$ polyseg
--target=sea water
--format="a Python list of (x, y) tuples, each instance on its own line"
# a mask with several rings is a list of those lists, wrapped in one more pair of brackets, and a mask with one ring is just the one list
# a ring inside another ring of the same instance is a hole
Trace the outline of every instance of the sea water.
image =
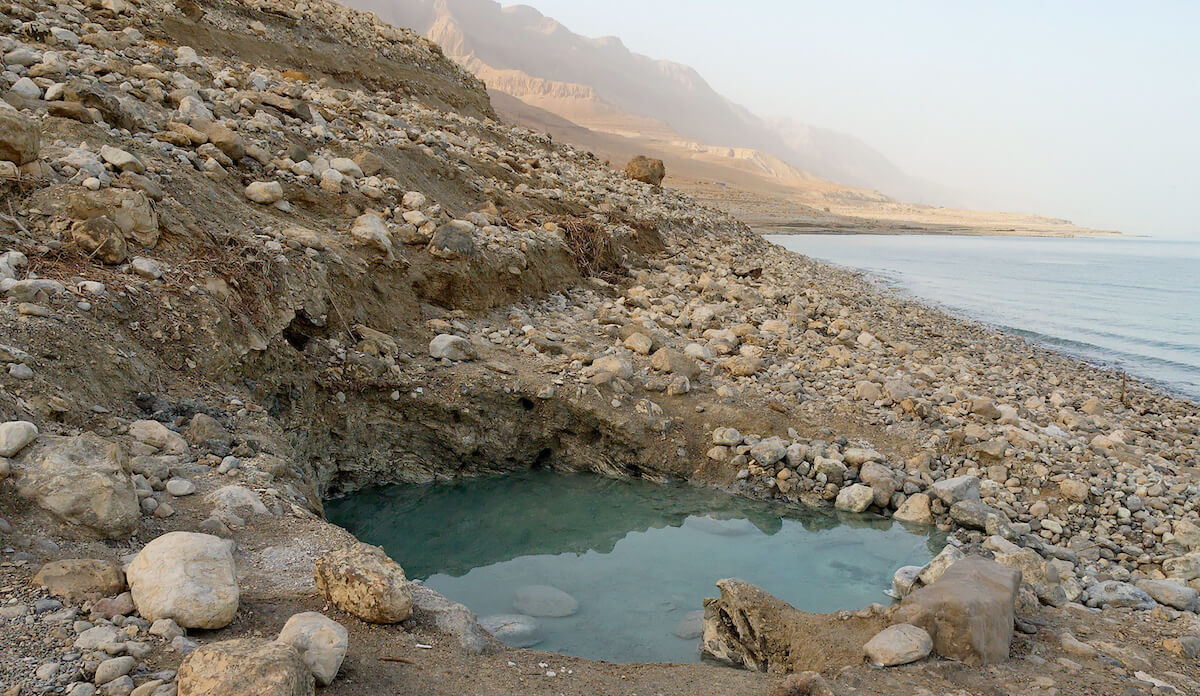
[(840, 265), (865, 270), (920, 298), (1074, 356), (1127, 372), (1191, 399), (1200, 399), (1200, 242), (1150, 239), (986, 237), (934, 235), (804, 235), (771, 235), (766, 238), (790, 250)]
[(519, 613), (513, 602), (519, 588), (546, 584), (572, 596), (579, 609), (568, 617), (536, 617), (541, 640), (534, 648), (613, 662), (695, 662), (700, 658), (695, 632), (704, 597), (717, 596), (716, 580), (734, 577), (756, 584), (804, 611), (821, 612), (860, 608), (874, 602), (890, 602), (885, 593), (895, 569), (905, 565), (923, 565), (944, 546), (944, 537), (874, 516), (829, 514), (792, 510), (699, 487), (612, 480), (592, 475), (537, 471), (437, 485), (402, 485), (373, 489), (328, 503), (328, 517), (365, 542), (382, 546), (410, 575), (483, 617)]

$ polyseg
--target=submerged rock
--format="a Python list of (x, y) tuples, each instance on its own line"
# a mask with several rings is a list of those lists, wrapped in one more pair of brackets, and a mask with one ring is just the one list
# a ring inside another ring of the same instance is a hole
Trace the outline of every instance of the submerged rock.
[(505, 614), (484, 617), (479, 620), (479, 625), (497, 639), (509, 647), (518, 648), (525, 648), (539, 644), (543, 639), (540, 626), (533, 617), (521, 614)]
[(513, 606), (520, 613), (536, 617), (563, 617), (575, 614), (578, 610), (579, 604), (571, 595), (557, 588), (547, 585), (527, 585), (518, 589), (514, 595)]
[(672, 632), (676, 637), (686, 640), (693, 640), (702, 637), (704, 630), (704, 610), (697, 610), (688, 613), (681, 619), (675, 627)]

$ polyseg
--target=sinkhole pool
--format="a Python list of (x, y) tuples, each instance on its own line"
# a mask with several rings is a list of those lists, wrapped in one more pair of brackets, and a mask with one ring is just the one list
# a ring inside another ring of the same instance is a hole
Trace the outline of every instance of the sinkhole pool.
[(380, 546), (414, 578), (472, 610), (508, 644), (615, 662), (698, 662), (702, 599), (717, 595), (716, 580), (732, 576), (751, 582), (804, 611), (829, 612), (884, 601), (896, 567), (925, 564), (944, 546), (944, 535), (917, 533), (887, 519), (794, 510), (694, 486), (611, 480), (588, 474), (562, 474), (542, 470), (468, 480), (452, 484), (396, 485), (368, 490), (327, 503), (327, 516), (363, 541)]

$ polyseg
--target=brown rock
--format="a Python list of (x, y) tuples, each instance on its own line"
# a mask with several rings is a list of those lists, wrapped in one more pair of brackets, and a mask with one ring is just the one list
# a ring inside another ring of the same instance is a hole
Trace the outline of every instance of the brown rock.
[(75, 120), (86, 124), (90, 124), (96, 122), (95, 112), (78, 102), (61, 101), (47, 103), (47, 108), (48, 112), (51, 116)]
[(626, 175), (632, 179), (656, 186), (660, 186), (665, 176), (665, 166), (662, 160), (648, 158), (642, 155), (638, 155), (629, 161), (625, 168)]
[(285, 643), (255, 638), (243, 638), (215, 643), (198, 648), (185, 659), (178, 670), (178, 696), (295, 696), (312, 696), (314, 692), (314, 677), (296, 649)]
[(657, 370), (686, 376), (690, 381), (695, 379), (702, 373), (695, 360), (673, 349), (664, 347), (655, 352), (651, 358), (651, 366)]
[(359, 167), (365, 176), (372, 176), (382, 170), (386, 164), (384, 160), (375, 154), (368, 151), (363, 151), (356, 155), (353, 160)]
[(3, 108), (0, 112), (0, 160), (6, 160), (21, 165), (36, 159), (40, 148), (40, 127), (38, 122), (18, 112)]
[(905, 598), (892, 620), (896, 623), (907, 623), (925, 629), (933, 639), (935, 650), (939, 655), (969, 664), (989, 664), (1007, 659), (1012, 636), (1017, 592), (1021, 582), (1021, 572), (982, 558), (970, 557), (957, 561), (945, 571), (937, 581), (914, 592)]
[(397, 623), (410, 617), (412, 613), (412, 600), (403, 569), (377, 547), (359, 543), (331, 552), (317, 560), (314, 570), (314, 577), (318, 590), (330, 601), (340, 609), (370, 623)]
[(122, 263), (128, 258), (128, 249), (121, 229), (107, 217), (101, 216), (76, 223), (72, 229), (72, 238), (80, 248), (104, 264), (115, 265)]
[(231, 159), (235, 161), (240, 160), (245, 154), (245, 148), (242, 138), (234, 131), (224, 126), (215, 123), (209, 125), (205, 131), (210, 143)]
[(814, 668), (825, 663), (825, 656), (820, 654), (826, 647), (811, 639), (812, 623), (808, 615), (756, 586), (737, 579), (724, 579), (717, 582), (721, 597), (704, 599), (702, 651), (715, 659), (754, 670), (778, 673)]
[(73, 193), (69, 198), (68, 211), (73, 219), (87, 221), (101, 216), (106, 217), (119, 227), (124, 237), (134, 239), (141, 247), (152, 248), (157, 244), (159, 233), (159, 218), (146, 194), (141, 191), (117, 188), (107, 188), (97, 191), (81, 191)]
[(67, 559), (45, 563), (33, 578), (33, 584), (46, 587), (52, 595), (63, 597), (72, 602), (98, 599), (115, 595), (125, 590), (125, 575), (115, 562), (96, 559)]

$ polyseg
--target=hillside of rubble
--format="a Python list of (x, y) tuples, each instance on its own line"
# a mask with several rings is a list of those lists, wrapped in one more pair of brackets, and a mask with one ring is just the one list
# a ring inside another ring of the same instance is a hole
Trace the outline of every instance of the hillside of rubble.
[[(926, 693), (1186, 693), (1200, 690), (1199, 412), (1195, 404), (886, 292), (860, 276), (773, 247), (730, 216), (604, 165), (595, 155), (499, 119), (482, 84), (422, 38), (331, 2), (280, 0), (0, 0), (0, 607), (0, 688), (7, 694), (218, 694), (270, 683), (278, 694), (321, 693), (535, 694)], [(442, 481), (532, 467), (695, 483), (789, 505), (884, 516), (953, 533), (950, 549), (901, 589), (932, 590), (944, 566), (967, 554), (1022, 573), (1009, 597), (1008, 658), (977, 667), (939, 645), (930, 657), (884, 671), (863, 662), (862, 640), (892, 623), (897, 607), (798, 618), (811, 655), (773, 658), (768, 673), (706, 665), (617, 665), (501, 646), (463, 607), (440, 597), (324, 520), (323, 500), (380, 483)], [(306, 647), (328, 639), (333, 668)], [(360, 581), (387, 601), (363, 608)], [(807, 671), (805, 685), (778, 686), (784, 673)]]

